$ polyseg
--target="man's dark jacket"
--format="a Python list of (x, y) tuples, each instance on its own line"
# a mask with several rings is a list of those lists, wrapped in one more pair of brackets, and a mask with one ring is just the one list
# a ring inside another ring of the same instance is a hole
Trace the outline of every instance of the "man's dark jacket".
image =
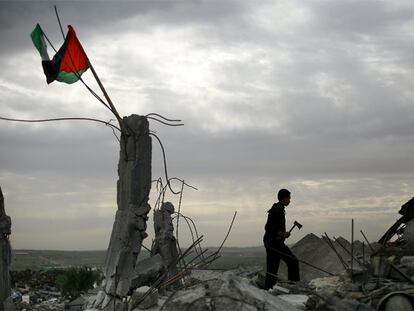
[(268, 218), (265, 226), (265, 230), (264, 241), (265, 245), (273, 245), (282, 244), (285, 239), (280, 236), (280, 232), (286, 232), (285, 206), (280, 202), (273, 204), (272, 208), (268, 212)]

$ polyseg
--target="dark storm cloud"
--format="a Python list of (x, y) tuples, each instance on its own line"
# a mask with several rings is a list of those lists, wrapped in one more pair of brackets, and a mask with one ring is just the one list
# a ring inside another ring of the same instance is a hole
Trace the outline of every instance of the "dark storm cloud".
[[(218, 229), (210, 233), (212, 227), (227, 228), (226, 216), (239, 209), (239, 227), (235, 228), (234, 244), (259, 244), (266, 208), (274, 199), (275, 188), (285, 186), (293, 190), (296, 206), (289, 212), (292, 217), (306, 220), (308, 232), (338, 230), (352, 216), (360, 218), (373, 237), (385, 230), (400, 205), (411, 196), (414, 183), (412, 166), (414, 150), (413, 61), (414, 39), (410, 31), (414, 15), (414, 6), (408, 2), (392, 1), (265, 1), (186, 1), (58, 2), (63, 25), (72, 23), (121, 114), (158, 112), (170, 117), (184, 119), (184, 128), (168, 128), (151, 120), (151, 127), (162, 140), (166, 149), (169, 175), (183, 178), (199, 187), (200, 191), (186, 192), (185, 211), (199, 221), (201, 230), (211, 237), (210, 244), (218, 244), (222, 237)], [(117, 152), (117, 141), (108, 127), (96, 124), (67, 122), (36, 125), (2, 123), (0, 134), (0, 181), (19, 235), (16, 239), (17, 247), (27, 247), (26, 236), (38, 232), (38, 248), (59, 247), (58, 238), (50, 239), (41, 224), (55, 218), (63, 225), (67, 219), (67, 227), (62, 227), (62, 238), (77, 237), (77, 229), (89, 232), (91, 238), (78, 247), (84, 248), (105, 245), (114, 213)], [(56, 83), (46, 85), (37, 53), (30, 42), (29, 33), (38, 21), (57, 46), (62, 42), (51, 2), (0, 2), (0, 37), (5, 44), (0, 45), (0, 115), (25, 118), (84, 116), (109, 120), (112, 116), (79, 83), (70, 86)], [(164, 175), (162, 153), (154, 140), (153, 178)], [(28, 210), (36, 216), (36, 222), (29, 226), (26, 216)], [(87, 72), (84, 79), (95, 87), (92, 77)], [(99, 213), (94, 230), (94, 213)], [(73, 241), (61, 247), (73, 248)]]
[[(141, 33), (151, 31), (157, 27), (168, 27), (178, 25), (208, 25), (212, 23), (219, 24), (228, 24), (228, 19), (237, 20), (242, 12), (250, 8), (249, 6), (237, 1), (229, 1), (225, 2), (219, 1), (87, 1), (65, 2), (61, 1), (56, 4), (58, 8), (64, 29), (66, 32), (66, 24), (72, 24), (82, 30), (82, 38), (86, 39), (101, 32), (111, 35), (127, 30), (123, 27), (133, 24), (139, 26), (133, 30)], [(0, 52), (17, 52), (27, 45), (27, 37), (36, 23), (40, 23), (43, 29), (54, 42), (60, 42), (61, 37), (54, 11), (55, 2), (45, 1), (0, 1), (0, 33), (5, 42), (13, 42), (13, 44), (1, 44)], [(111, 40), (116, 40), (116, 36), (110, 36)]]

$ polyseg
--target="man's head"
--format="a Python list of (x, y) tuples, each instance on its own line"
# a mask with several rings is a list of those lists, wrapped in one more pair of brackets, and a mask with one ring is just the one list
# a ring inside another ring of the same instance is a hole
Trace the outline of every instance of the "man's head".
[(279, 189), (278, 196), (277, 194), (279, 202), (281, 202), (284, 206), (288, 206), (290, 204), (291, 194), (287, 189), (281, 189), (280, 191)]

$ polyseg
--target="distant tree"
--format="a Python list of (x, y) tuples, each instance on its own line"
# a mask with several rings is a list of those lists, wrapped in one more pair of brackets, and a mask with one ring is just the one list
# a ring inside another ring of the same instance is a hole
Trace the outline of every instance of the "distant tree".
[(94, 271), (88, 267), (72, 267), (68, 269), (62, 274), (58, 277), (56, 282), (61, 291), (62, 295), (68, 298), (74, 299), (80, 296), (84, 292), (92, 288), (95, 282), (99, 281), (100, 279), (98, 272)]

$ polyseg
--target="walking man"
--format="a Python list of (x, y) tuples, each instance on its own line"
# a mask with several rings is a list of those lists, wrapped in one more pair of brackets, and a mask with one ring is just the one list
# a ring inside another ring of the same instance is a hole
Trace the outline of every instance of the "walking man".
[(266, 274), (265, 289), (267, 290), (273, 287), (276, 283), (280, 260), (283, 260), (286, 264), (288, 268), (288, 279), (291, 281), (300, 281), (299, 270), (299, 263), (295, 256), (285, 244), (284, 241), (291, 235), (286, 230), (285, 208), (290, 204), (291, 194), (287, 189), (281, 189), (278, 193), (278, 202), (273, 204), (272, 208), (268, 212), (268, 218), (265, 227), (264, 243), (266, 250), (267, 257), (266, 260)]

